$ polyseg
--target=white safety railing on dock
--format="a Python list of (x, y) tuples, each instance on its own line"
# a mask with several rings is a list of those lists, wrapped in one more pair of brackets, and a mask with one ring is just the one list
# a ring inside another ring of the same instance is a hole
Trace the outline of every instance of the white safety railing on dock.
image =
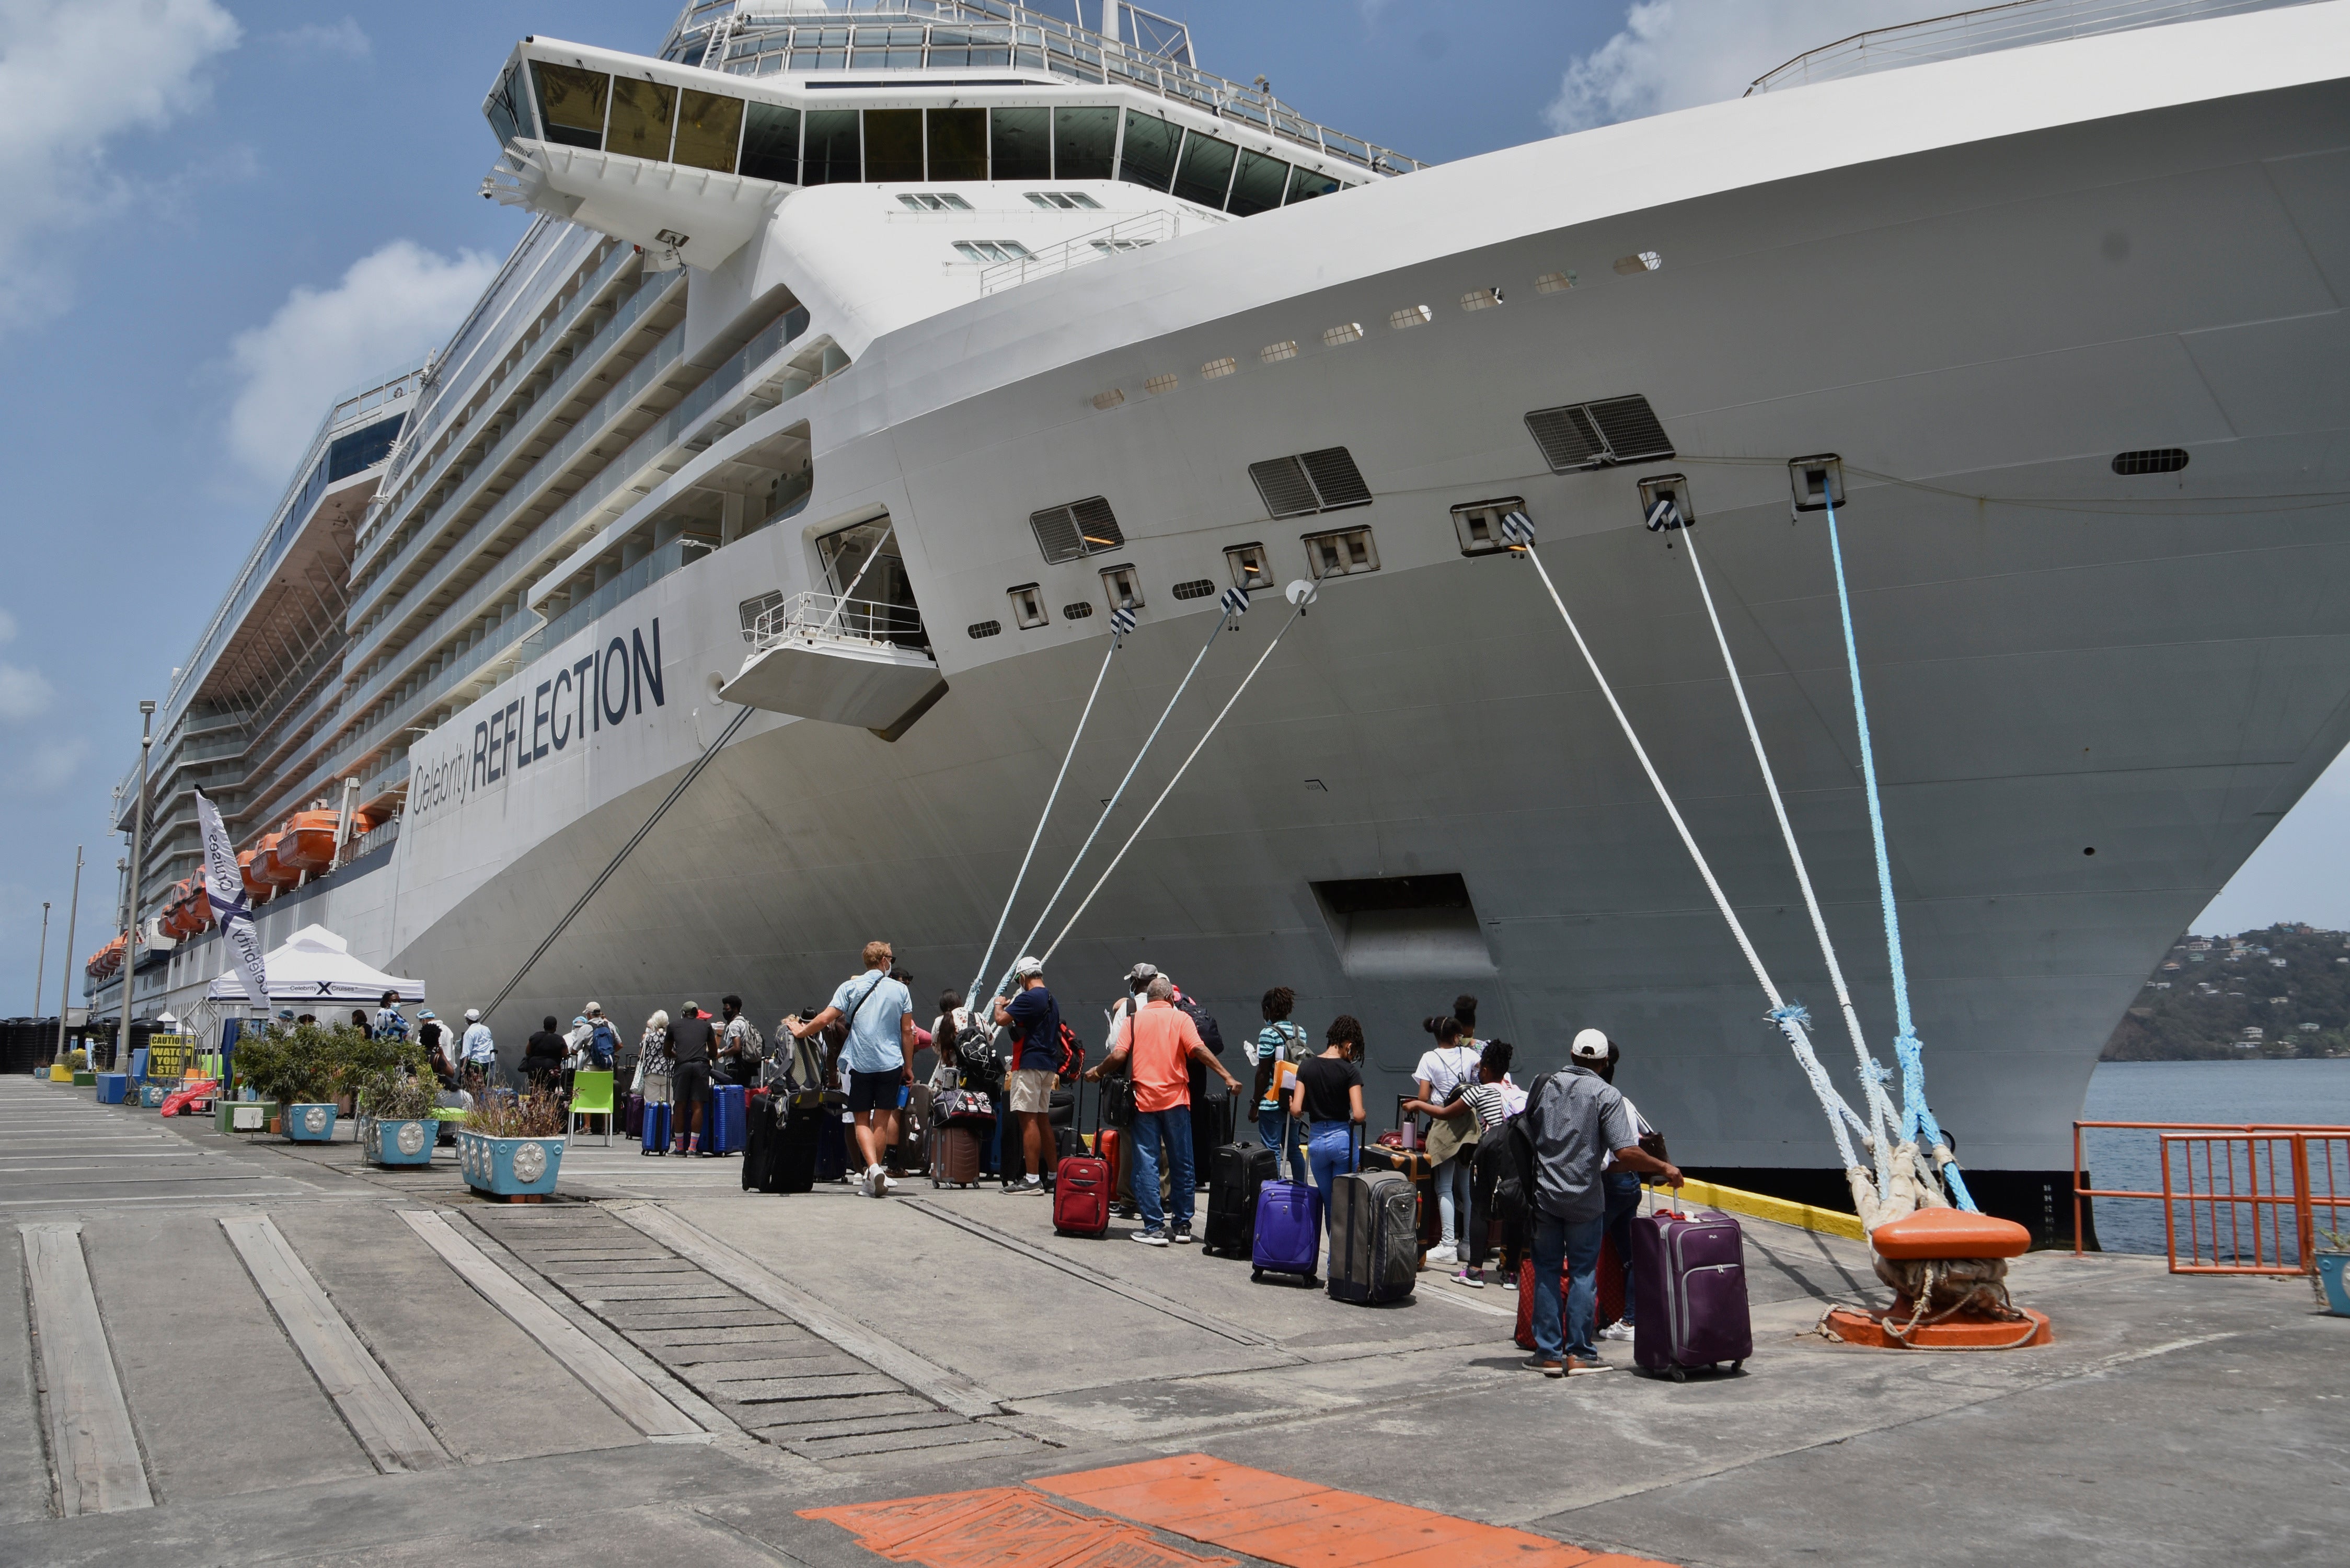
[(762, 651), (790, 641), (810, 646), (825, 643), (843, 643), (874, 647), (918, 646), (926, 643), (919, 613), (906, 607), (880, 601), (840, 597), (826, 593), (809, 591), (797, 594), (759, 614), (749, 634), (754, 651)]
[(2067, 39), (2158, 26), (2173, 23), (2311, 3), (2307, 0), (2020, 0), (2009, 4), (1862, 32), (1800, 55), (1752, 81), (1747, 95), (1873, 72)]

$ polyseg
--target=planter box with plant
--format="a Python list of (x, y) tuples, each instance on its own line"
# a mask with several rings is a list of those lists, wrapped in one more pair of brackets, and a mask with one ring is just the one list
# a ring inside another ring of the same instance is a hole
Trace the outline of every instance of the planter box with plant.
[(331, 1137), (338, 1097), (371, 1078), (425, 1068), (421, 1051), (410, 1041), (379, 1040), (348, 1024), (275, 1024), (238, 1042), (233, 1063), (240, 1085), (251, 1087), (261, 1099), (282, 1106), (285, 1134), (297, 1141), (325, 1141)]
[(2314, 1267), (2313, 1282), (2322, 1303), (2330, 1314), (2350, 1317), (2350, 1235), (2332, 1231), (2315, 1231), (2312, 1257)]
[(357, 1097), (358, 1136), (365, 1158), (383, 1167), (428, 1165), (437, 1140), (438, 1124), (434, 1118), (436, 1081), (428, 1074), (406, 1074), (394, 1070), (372, 1074), (359, 1083)]
[(478, 1191), (499, 1198), (544, 1196), (555, 1190), (565, 1142), (566, 1114), (562, 1102), (553, 1095), (535, 1092), (518, 1097), (502, 1094), (492, 1096), (468, 1113), (457, 1136), (460, 1164), (469, 1185)]

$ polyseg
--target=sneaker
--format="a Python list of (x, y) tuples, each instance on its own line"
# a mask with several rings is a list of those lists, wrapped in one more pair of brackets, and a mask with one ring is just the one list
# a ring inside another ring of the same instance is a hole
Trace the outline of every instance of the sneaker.
[(1473, 1288), (1483, 1288), (1484, 1282), (1482, 1270), (1464, 1268), (1451, 1276), (1451, 1282)]
[(878, 1198), (886, 1197), (897, 1191), (899, 1182), (885, 1171), (877, 1176), (874, 1196)]
[(1565, 1361), (1565, 1376), (1583, 1376), (1602, 1373), (1611, 1370), (1609, 1364), (1595, 1359), (1589, 1359), (1569, 1356)]
[(1194, 1233), (1189, 1227), (1177, 1228), (1170, 1238), (1175, 1244), (1193, 1244), (1197, 1241)]
[(881, 1194), (882, 1169), (879, 1165), (868, 1167), (860, 1178), (861, 1184), (868, 1195), (879, 1198)]
[(1430, 1264), (1455, 1262), (1459, 1261), (1457, 1245), (1447, 1243), (1440, 1243), (1428, 1251), (1427, 1261)]
[(1134, 1232), (1131, 1238), (1135, 1242), (1148, 1246), (1164, 1247), (1169, 1244), (1167, 1236), (1162, 1231), (1144, 1230)]
[(1559, 1377), (1565, 1375), (1565, 1369), (1560, 1359), (1546, 1357), (1538, 1354), (1521, 1363), (1523, 1369), (1540, 1372), (1547, 1377)]
[(1607, 1340), (1628, 1342), (1635, 1337), (1632, 1326), (1628, 1324), (1618, 1323), (1610, 1324), (1599, 1332), (1598, 1337)]
[(1501, 1274), (1501, 1288), (1513, 1292), (1518, 1289), (1518, 1275), (1515, 1270), (1503, 1270)]

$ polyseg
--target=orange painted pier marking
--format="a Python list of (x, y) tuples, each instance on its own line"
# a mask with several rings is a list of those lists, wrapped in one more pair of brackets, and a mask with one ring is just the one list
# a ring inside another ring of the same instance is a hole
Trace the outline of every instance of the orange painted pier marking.
[[(1488, 1525), (1192, 1454), (1039, 1480), (1014, 1487), (806, 1511), (801, 1516), (837, 1523), (879, 1556), (935, 1568), (982, 1568), (985, 1564), (1014, 1564), (1020, 1568), (1232, 1568), (1232, 1558), (1199, 1558), (1159, 1542), (1141, 1525), (1293, 1568), (1671, 1568), (1648, 1560), (1592, 1552), (1528, 1532)], [(1085, 1514), (1054, 1502), (1056, 1496), (1095, 1511)]]

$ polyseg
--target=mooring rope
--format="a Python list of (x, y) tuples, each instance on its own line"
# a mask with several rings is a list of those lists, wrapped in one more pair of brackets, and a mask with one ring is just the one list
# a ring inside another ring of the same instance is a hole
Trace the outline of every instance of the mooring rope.
[[(1033, 953), (1035, 940), (1116, 807), (1219, 635), (1247, 611), (1250, 597), (1240, 588), (1226, 589), (1220, 600), (1220, 615), (1201, 648), (1118, 784), (1046, 903), (1040, 909), (1034, 926), (1018, 949), (1021, 954)], [(997, 988), (997, 993), (1006, 993), (1012, 978), (1007, 974)], [(970, 1004), (978, 1005), (975, 986)]]
[(1700, 559), (1694, 529), (1683, 529), (1683, 540), (1738, 706), (1821, 950), (1856, 1055), (1858, 1075), (1875, 1136), (1870, 1140), (1880, 1201), (1891, 1198), (1895, 1162), (1892, 1157), (1901, 1139), (1902, 1119), (1885, 1091), (1887, 1071), (1871, 1056), (1804, 859), (1794, 834)]
[[(1314, 596), (1310, 589), (1296, 597), (1293, 613), (1250, 669), (1157, 798), (1155, 799), (1040, 959), (1046, 962), (1074, 927), (1174, 789), (1290, 628), (1304, 615)], [(1227, 602), (1237, 597), (1240, 610), (1246, 609), (1247, 593), (1237, 587), (1226, 590)]]
[(1523, 512), (1512, 511), (1502, 520), (1505, 538), (1533, 562), (1546, 589), (1640, 765), (1772, 1007), (1768, 1015), (1792, 1047), (1827, 1116), (1848, 1179), (1856, 1186), (1856, 1201), (1869, 1184), (1866, 1171), (1856, 1154), (1848, 1128), (1868, 1137), (1869, 1127), (1836, 1092), (1808, 1038), (1809, 1013), (1801, 1006), (1784, 1002), (1693, 836), (1539, 556), (1530, 519)]
[(1131, 612), (1122, 607), (1112, 612), (1112, 639), (1081, 713), (1007, 898), (966, 994), (967, 1005), (976, 1002), (976, 994), (993, 956), (1079, 742), (1086, 729), (1112, 660), (1121, 648), (1125, 636), (1135, 628), (1136, 621)]
[(1848, 669), (1896, 1009), (1896, 1050), (1903, 1079), (1903, 1139), (1915, 1142), (1949, 1185), (1951, 1197), (1961, 1210), (1978, 1210), (1926, 1097), (1921, 1043), (1917, 1039), (1910, 1005), (1898, 910), (1894, 895), (1880, 795), (1834, 499), (1833, 485), (1824, 486), (1829, 540)]

